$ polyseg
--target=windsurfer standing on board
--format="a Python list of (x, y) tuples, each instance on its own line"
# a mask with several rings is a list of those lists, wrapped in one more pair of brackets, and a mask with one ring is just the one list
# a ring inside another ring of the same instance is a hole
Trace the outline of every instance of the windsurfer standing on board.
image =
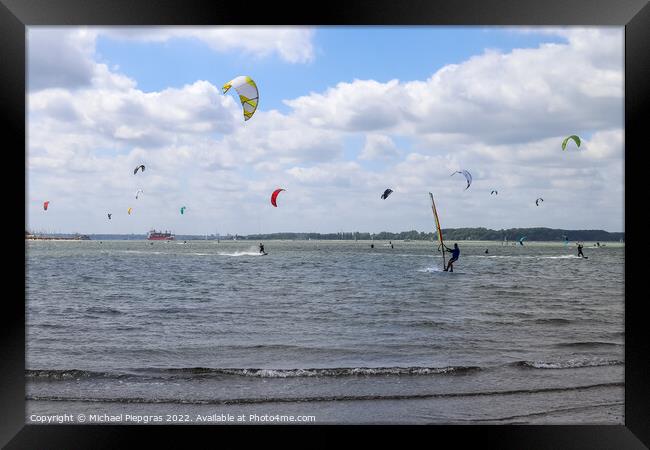
[(448, 262), (447, 267), (445, 267), (444, 271), (448, 271), (453, 272), (453, 263), (458, 260), (460, 252), (460, 250), (457, 243), (454, 243), (454, 247), (455, 248), (451, 249), (446, 246), (444, 246), (444, 250), (448, 252), (452, 253), (452, 256)]

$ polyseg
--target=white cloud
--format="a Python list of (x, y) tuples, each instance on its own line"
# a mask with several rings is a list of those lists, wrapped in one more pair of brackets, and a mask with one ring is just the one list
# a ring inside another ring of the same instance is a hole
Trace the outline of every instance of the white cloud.
[(402, 95), (398, 80), (392, 80), (386, 83), (382, 83), (372, 80), (356, 80), (351, 83), (340, 83), (334, 88), (330, 88), (324, 94), (315, 93), (284, 102), (294, 110), (294, 114), (304, 119), (314, 126), (352, 131), (387, 129), (396, 124), (399, 118), (400, 106), (403, 102)]
[(383, 159), (388, 159), (399, 156), (399, 152), (393, 140), (388, 136), (381, 134), (367, 134), (365, 144), (359, 158), (366, 160)]
[(207, 82), (198, 81), (179, 89), (168, 89), (158, 92), (146, 93), (134, 88), (132, 83), (112, 84), (101, 82), (89, 89), (79, 89), (73, 92), (61, 89), (49, 89), (30, 94), (28, 100), (31, 119), (38, 122), (38, 126), (30, 127), (30, 141), (37, 147), (52, 146), (52, 136), (65, 138), (64, 132), (101, 137), (104, 142), (114, 145), (131, 145), (155, 147), (188, 139), (193, 139), (196, 134), (226, 132), (236, 123), (240, 123), (240, 108), (231, 97), (221, 95), (216, 87)]
[(89, 85), (95, 69), (95, 64), (93, 60), (96, 33), (83, 29), (73, 29), (63, 32), (58, 28), (27, 27), (27, 48), (28, 90), (37, 90), (46, 87), (54, 87), (71, 88)]
[[(112, 28), (98, 27), (73, 28), (69, 27), (45, 27), (33, 26), (28, 28), (27, 36), (28, 48), (28, 89), (32, 91), (56, 87), (72, 89), (98, 83), (95, 78), (108, 82), (112, 77), (107, 77), (108, 69), (105, 65), (95, 63), (95, 49), (97, 37), (104, 36), (112, 39), (162, 43), (175, 39), (187, 39), (198, 40), (217, 52), (241, 52), (245, 56), (259, 59), (275, 55), (288, 63), (306, 63), (314, 60), (313, 29), (297, 27), (252, 27), (116, 27)], [(114, 73), (113, 81), (126, 80)]]
[[(585, 36), (574, 30), (568, 44), (550, 44), (531, 49), (516, 49), (509, 53), (490, 51), (459, 64), (445, 66), (425, 81), (402, 82), (395, 80), (383, 83), (372, 80), (357, 80), (341, 83), (323, 93), (314, 93), (285, 102), (301, 117), (312, 125), (349, 131), (391, 132), (408, 134), (447, 133), (471, 136), (473, 141), (496, 142), (519, 142), (563, 134), (570, 130), (596, 129), (622, 124), (623, 75), (621, 63), (622, 41), (622, 34), (600, 33), (588, 29)], [(602, 47), (605, 51), (594, 51), (593, 47)]]
[(194, 26), (190, 27), (147, 27), (99, 28), (99, 33), (115, 39), (140, 41), (145, 42), (166, 42), (173, 39), (194, 39), (204, 43), (217, 52), (241, 51), (248, 55), (258, 58), (276, 54), (285, 61), (292, 63), (303, 63), (312, 61), (314, 57), (314, 50), (312, 40), (314, 33), (312, 29), (304, 27), (256, 26), (225, 26), (221, 27), (203, 26)]

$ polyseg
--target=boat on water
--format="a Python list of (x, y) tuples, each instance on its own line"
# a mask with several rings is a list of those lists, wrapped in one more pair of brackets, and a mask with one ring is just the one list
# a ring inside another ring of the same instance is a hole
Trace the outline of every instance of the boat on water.
[(175, 235), (171, 232), (167, 231), (161, 232), (163, 231), (157, 231), (153, 229), (148, 232), (147, 236), (147, 240), (154, 241), (158, 240), (167, 241), (175, 240)]

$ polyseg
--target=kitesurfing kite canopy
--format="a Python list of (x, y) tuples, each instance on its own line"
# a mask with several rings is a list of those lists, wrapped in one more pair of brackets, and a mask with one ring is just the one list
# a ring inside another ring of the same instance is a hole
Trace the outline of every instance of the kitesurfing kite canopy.
[(524, 236), (520, 238), (519, 241), (520, 245), (523, 245), (521, 246), (525, 245), (523, 243), (523, 241), (527, 239), (527, 238), (528, 237)]
[(252, 117), (256, 110), (258, 105), (259, 93), (255, 82), (248, 76), (239, 76), (223, 85), (222, 89), (224, 94), (232, 87), (236, 88), (243, 110), (244, 120), (247, 121)]
[(542, 201), (542, 202), (544, 201), (543, 198), (538, 198), (538, 200), (537, 198), (535, 202), (537, 207), (538, 205), (539, 207), (539, 202)]
[(44, 211), (45, 210), (47, 211), (50, 201), (45, 201), (43, 204)]
[(112, 213), (111, 215), (111, 213), (107, 213), (108, 219), (111, 220)]
[(581, 142), (580, 138), (576, 135), (571, 135), (564, 139), (562, 143), (562, 150), (565, 150), (568, 142), (569, 140), (570, 139), (575, 140), (574, 141), (579, 149)]
[(130, 206), (127, 211), (128, 214), (130, 215), (132, 211), (132, 209)]
[(144, 173), (145, 167), (144, 165), (140, 165), (135, 168), (133, 174), (134, 172), (134, 176), (136, 174), (139, 169), (141, 169), (142, 173), (143, 171)]
[(496, 190), (492, 190), (491, 193), (491, 195), (495, 194), (498, 195), (498, 191)]
[(389, 188), (384, 191), (385, 192), (381, 195), (381, 199), (385, 200), (386, 199), (387, 199), (389, 195), (394, 191)]
[(467, 187), (464, 189), (466, 190), (470, 187), (472, 180), (472, 175), (466, 170), (463, 170), (452, 173), (451, 177), (457, 173), (463, 174), (467, 181)]
[(184, 206), (180, 208), (180, 213), (183, 215), (186, 208), (185, 206)]
[(142, 189), (138, 189), (136, 192), (136, 194), (135, 198), (138, 199), (140, 193), (143, 193), (143, 190)]
[(277, 207), (277, 205), (276, 201), (278, 196), (281, 191), (285, 191), (285, 189), (279, 188), (272, 193), (271, 198), (271, 204), (275, 207)]

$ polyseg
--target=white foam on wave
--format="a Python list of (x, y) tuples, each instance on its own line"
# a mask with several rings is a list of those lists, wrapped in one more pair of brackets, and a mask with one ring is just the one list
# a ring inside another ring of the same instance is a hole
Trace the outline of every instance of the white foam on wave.
[(263, 256), (261, 255), (263, 254), (258, 251), (254, 251), (250, 250), (251, 251), (239, 252), (234, 252), (230, 253), (226, 252), (219, 252), (218, 254), (222, 256)]
[(132, 250), (123, 250), (117, 252), (127, 253), (146, 254), (163, 254), (163, 252), (155, 251), (150, 251)]
[(612, 366), (625, 364), (624, 362), (619, 360), (608, 360), (601, 358), (596, 358), (591, 360), (585, 359), (571, 359), (567, 361), (550, 362), (538, 361), (521, 361), (514, 364), (521, 366), (540, 369), (556, 369), (579, 368), (589, 367)]
[(465, 258), (489, 258), (512, 259), (581, 259), (583, 258), (576, 255), (569, 255), (549, 256), (541, 255), (543, 256), (529, 255), (469, 255)]

